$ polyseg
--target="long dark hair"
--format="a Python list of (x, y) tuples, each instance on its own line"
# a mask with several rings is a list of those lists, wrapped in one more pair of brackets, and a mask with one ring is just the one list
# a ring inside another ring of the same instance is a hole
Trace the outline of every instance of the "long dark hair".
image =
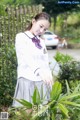
[[(32, 19), (35, 19), (37, 21), (43, 19), (48, 20), (51, 25), (51, 18), (49, 14), (45, 12), (42, 12), (38, 14)], [(26, 30), (30, 30), (32, 26), (32, 22), (31, 22), (26, 29)]]

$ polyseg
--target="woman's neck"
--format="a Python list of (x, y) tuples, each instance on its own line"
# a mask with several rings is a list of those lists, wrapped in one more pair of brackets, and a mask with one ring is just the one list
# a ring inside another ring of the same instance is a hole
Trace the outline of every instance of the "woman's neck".
[(29, 30), (35, 38), (37, 35), (36, 36), (32, 30)]

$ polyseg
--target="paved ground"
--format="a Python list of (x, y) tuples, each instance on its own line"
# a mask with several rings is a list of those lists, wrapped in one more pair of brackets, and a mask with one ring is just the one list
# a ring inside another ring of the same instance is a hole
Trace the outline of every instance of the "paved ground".
[(49, 60), (50, 59), (54, 58), (52, 57), (55, 56), (56, 52), (58, 51), (66, 55), (66, 54), (70, 55), (76, 60), (80, 61), (80, 49), (62, 49), (58, 50), (54, 49), (48, 49), (49, 56)]

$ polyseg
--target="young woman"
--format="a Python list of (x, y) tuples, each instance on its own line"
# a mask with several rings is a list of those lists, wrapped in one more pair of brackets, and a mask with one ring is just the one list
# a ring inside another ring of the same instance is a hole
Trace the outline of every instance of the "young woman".
[[(14, 98), (19, 99), (24, 99), (30, 102), (32, 102), (31, 95), (32, 97), (35, 87), (37, 87), (39, 92), (40, 92), (40, 96), (42, 96), (40, 90), (41, 92), (41, 86), (43, 86), (43, 92), (44, 96), (46, 93), (46, 100), (44, 101), (48, 101), (49, 97), (49, 93), (51, 89), (51, 87), (53, 82), (51, 72), (49, 66), (48, 58), (48, 54), (45, 45), (44, 40), (39, 37), (40, 36), (48, 29), (51, 23), (51, 21), (50, 17), (47, 13), (43, 12), (38, 14), (32, 19), (31, 24), (30, 24), (25, 32), (18, 33), (16, 36), (15, 43), (16, 52), (18, 64), (17, 71), (17, 83), (15, 91)], [(20, 106), (22, 105), (15, 100), (13, 102), (13, 106), (16, 107)]]

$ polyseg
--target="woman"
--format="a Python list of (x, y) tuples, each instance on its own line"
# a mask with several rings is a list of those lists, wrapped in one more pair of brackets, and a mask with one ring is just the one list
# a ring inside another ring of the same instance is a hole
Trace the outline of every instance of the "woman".
[[(49, 98), (49, 92), (51, 89), (52, 84), (53, 82), (51, 72), (49, 66), (48, 58), (48, 54), (45, 45), (44, 40), (39, 37), (40, 36), (48, 29), (51, 23), (51, 19), (49, 15), (47, 13), (43, 12), (38, 14), (32, 19), (32, 20), (30, 25), (28, 27), (25, 32), (18, 33), (16, 36), (15, 44), (17, 59), (18, 63), (17, 72), (18, 77), (17, 78), (17, 84), (16, 86), (14, 98), (19, 99), (24, 99), (30, 102), (32, 102), (31, 95), (32, 97), (35, 87), (37, 86), (39, 93), (40, 91), (40, 96), (42, 96), (40, 90), (41, 92), (41, 87), (43, 84), (43, 91), (44, 95), (45, 95), (47, 91), (46, 100), (47, 102)], [(21, 106), (21, 104), (14, 100), (13, 102), (13, 106), (16, 107)]]

